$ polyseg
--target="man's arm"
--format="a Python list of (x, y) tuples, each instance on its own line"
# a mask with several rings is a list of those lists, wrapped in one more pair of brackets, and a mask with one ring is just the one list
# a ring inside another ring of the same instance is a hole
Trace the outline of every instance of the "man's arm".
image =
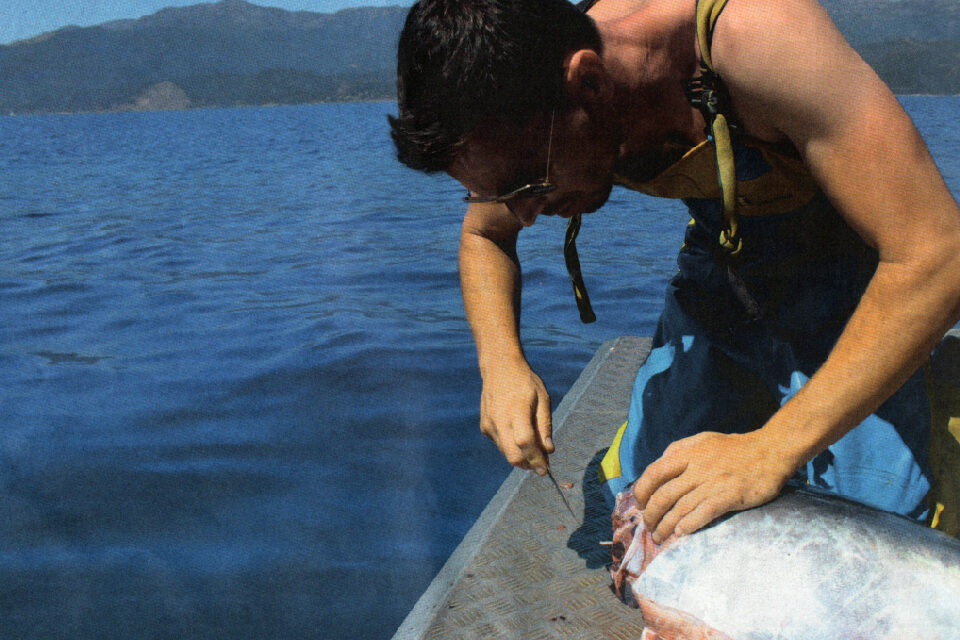
[(792, 473), (867, 417), (921, 365), (942, 335), (960, 318), (960, 214), (918, 133), (890, 91), (844, 40), (815, 0), (731, 0), (718, 23), (712, 55), (736, 102), (739, 115), (759, 127), (779, 131), (793, 142), (830, 200), (848, 223), (879, 253), (879, 266), (851, 319), (825, 363), (805, 386), (757, 432), (731, 436), (707, 433), (676, 442), (647, 469), (634, 488), (640, 504), (646, 506), (645, 520), (661, 540), (674, 531), (690, 533), (728, 511), (759, 505), (775, 497)]
[(551, 437), (550, 401), (542, 381), (530, 368), (524, 356), (519, 336), (520, 267), (516, 252), (516, 241), (521, 225), (503, 204), (473, 204), (468, 207), (461, 230), (458, 261), (465, 312), (474, 337), (482, 380), (480, 427), (483, 433), (492, 440), (511, 464), (543, 474), (548, 466), (547, 454), (554, 451)]

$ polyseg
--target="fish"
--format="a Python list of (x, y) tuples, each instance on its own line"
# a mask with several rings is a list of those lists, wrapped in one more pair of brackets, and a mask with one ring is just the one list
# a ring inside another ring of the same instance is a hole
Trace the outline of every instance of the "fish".
[(693, 534), (671, 537), (658, 546), (643, 526), (642, 514), (629, 488), (615, 498), (610, 571), (613, 591), (624, 601), (639, 608), (645, 625), (641, 640), (942, 640), (960, 638), (960, 541), (911, 520), (843, 499), (805, 490), (790, 490), (766, 505), (732, 514)]

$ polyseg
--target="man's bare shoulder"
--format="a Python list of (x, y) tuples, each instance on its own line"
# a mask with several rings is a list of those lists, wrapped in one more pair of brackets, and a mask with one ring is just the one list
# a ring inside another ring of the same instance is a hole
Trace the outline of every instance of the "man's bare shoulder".
[(729, 0), (716, 26), (711, 51), (715, 69), (730, 88), (738, 114), (754, 120), (755, 126), (787, 133), (790, 124), (824, 118), (834, 107), (839, 108), (865, 86), (874, 87), (879, 80), (845, 40), (824, 9), (814, 0)]
[(789, 45), (804, 46), (814, 55), (818, 44), (827, 44), (844, 40), (824, 8), (815, 0), (728, 0), (715, 27), (713, 49), (717, 58), (735, 56), (744, 49), (762, 57), (766, 50), (777, 45)]

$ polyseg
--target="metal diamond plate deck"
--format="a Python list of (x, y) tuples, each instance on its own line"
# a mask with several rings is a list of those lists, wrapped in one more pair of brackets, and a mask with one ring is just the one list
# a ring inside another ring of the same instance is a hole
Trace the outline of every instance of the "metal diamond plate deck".
[(597, 480), (598, 463), (627, 414), (630, 392), (637, 368), (649, 352), (650, 339), (625, 337), (605, 342), (553, 415), (556, 452), (551, 457), (551, 469), (559, 482), (574, 484), (563, 492), (579, 517), (575, 523), (548, 480), (525, 471), (514, 470), (394, 636), (394, 640), (507, 639), (511, 640), (594, 639), (636, 640), (643, 633), (640, 613), (621, 604), (610, 591), (607, 570), (608, 552), (597, 543), (610, 538), (610, 513), (604, 503)]
[[(650, 338), (613, 339), (603, 345), (553, 415), (556, 450), (550, 464), (558, 481), (575, 484), (564, 494), (580, 517), (574, 523), (548, 480), (520, 470), (513, 471), (394, 636), (394, 640), (438, 640), (507, 639), (512, 640), (581, 639), (638, 640), (643, 630), (639, 612), (620, 604), (608, 588), (607, 551), (597, 543), (610, 537), (610, 514), (605, 505), (597, 481), (597, 467), (617, 428), (626, 420), (630, 392), (637, 368), (650, 352)], [(960, 424), (960, 330), (954, 328), (941, 343), (928, 370), (933, 407), (944, 422)], [(960, 445), (952, 438), (948, 443), (960, 460)]]

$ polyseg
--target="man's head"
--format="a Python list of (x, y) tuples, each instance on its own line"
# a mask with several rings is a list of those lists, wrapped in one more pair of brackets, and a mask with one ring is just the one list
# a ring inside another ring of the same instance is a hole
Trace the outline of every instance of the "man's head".
[(389, 118), (400, 161), (413, 168), (428, 172), (448, 170), (466, 136), (482, 122), (498, 121), (520, 127), (533, 117), (564, 106), (563, 60), (570, 51), (587, 48), (600, 52), (600, 39), (593, 22), (566, 0), (421, 0), (412, 7), (401, 35), (398, 53), (398, 118)]

